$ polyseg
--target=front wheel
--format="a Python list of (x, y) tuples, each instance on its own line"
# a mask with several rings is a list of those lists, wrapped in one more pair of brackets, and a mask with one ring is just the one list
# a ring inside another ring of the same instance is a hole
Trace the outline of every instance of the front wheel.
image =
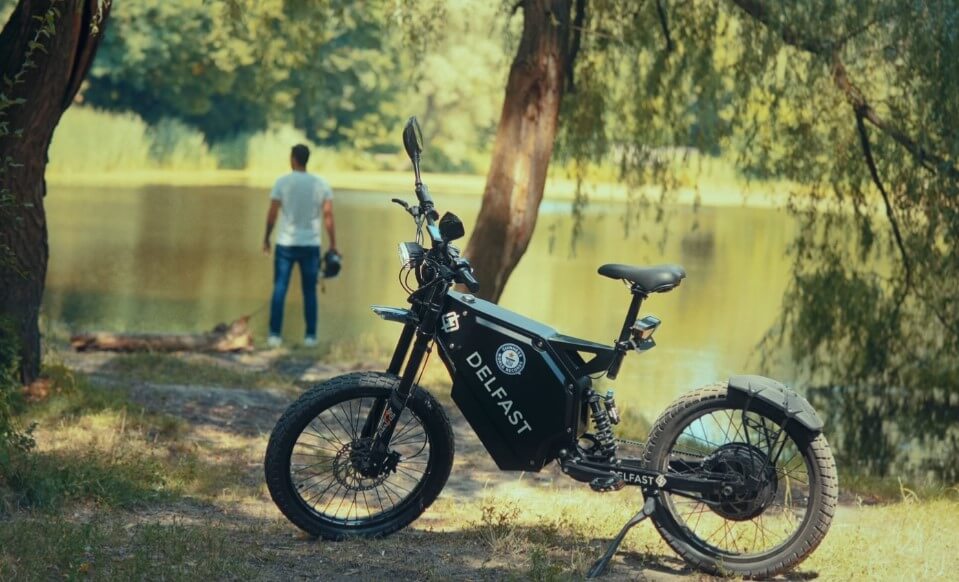
[(788, 422), (781, 411), (754, 399), (744, 406), (741, 400), (731, 400), (725, 383), (691, 392), (675, 402), (658, 419), (651, 430), (645, 456), (647, 466), (659, 471), (699, 478), (749, 483), (748, 493), (730, 492), (690, 497), (663, 491), (653, 521), (664, 539), (687, 563), (713, 574), (742, 576), (750, 578), (775, 576), (796, 566), (818, 546), (829, 527), (836, 508), (838, 485), (835, 463), (824, 436), (811, 433), (797, 422)]
[(380, 373), (354, 373), (331, 379), (307, 391), (287, 409), (275, 426), (268, 445), (265, 462), (266, 481), (274, 502), (290, 521), (311, 535), (334, 540), (350, 537), (380, 537), (395, 532), (412, 522), (430, 506), (445, 485), (451, 469), (454, 449), (451, 426), (444, 410), (429, 393), (415, 386), (398, 422), (388, 448), (387, 461), (370, 468), (370, 438), (363, 434), (366, 420), (378, 401), (388, 398), (399, 382), (398, 376)]

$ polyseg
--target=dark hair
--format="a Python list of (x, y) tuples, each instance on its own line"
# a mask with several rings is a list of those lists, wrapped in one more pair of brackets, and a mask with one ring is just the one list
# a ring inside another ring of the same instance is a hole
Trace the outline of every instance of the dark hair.
[(309, 148), (305, 145), (301, 144), (296, 144), (292, 149), (291, 154), (293, 158), (299, 165), (306, 166), (310, 156), (310, 152)]

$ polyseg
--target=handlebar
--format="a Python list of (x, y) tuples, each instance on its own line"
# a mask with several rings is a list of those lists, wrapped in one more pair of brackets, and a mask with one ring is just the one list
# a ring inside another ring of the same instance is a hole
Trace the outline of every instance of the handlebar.
[(434, 208), (434, 203), (425, 184), (421, 182), (417, 182), (415, 192), (417, 198), (420, 203), (420, 206), (423, 213), (427, 218), (428, 222), (437, 220), (439, 218), (438, 214)]
[[(412, 162), (415, 176), (415, 194), (419, 203), (418, 207), (409, 205), (402, 200), (394, 198), (392, 201), (402, 206), (416, 220), (420, 216), (425, 217), (426, 226), (433, 243), (433, 248), (442, 250), (452, 262), (452, 271), (453, 279), (456, 283), (465, 285), (472, 293), (479, 292), (480, 284), (473, 274), (471, 266), (467, 260), (458, 257), (458, 252), (450, 247), (442, 238), (436, 223), (439, 219), (439, 215), (435, 208), (433, 200), (426, 185), (422, 181), (419, 164), (419, 156), (421, 149), (421, 144), (408, 142), (407, 137), (411, 124), (404, 131), (404, 144)], [(418, 128), (413, 117), (411, 121), (413, 127)], [(446, 270), (447, 278), (451, 271)]]
[(471, 266), (467, 260), (459, 257), (456, 261), (455, 267), (456, 271), (454, 279), (457, 283), (464, 284), (472, 294), (480, 291), (480, 284), (473, 274)]
[(460, 274), (463, 280), (461, 282), (466, 285), (466, 286), (471, 293), (477, 293), (480, 289), (480, 285), (478, 281), (473, 274), (471, 270), (464, 270), (460, 272)]

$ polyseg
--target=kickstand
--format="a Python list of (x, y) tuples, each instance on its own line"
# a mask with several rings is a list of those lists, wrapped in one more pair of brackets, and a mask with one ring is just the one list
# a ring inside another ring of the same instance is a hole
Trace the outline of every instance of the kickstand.
[(604, 555), (592, 565), (586, 576), (587, 579), (599, 577), (606, 573), (609, 563), (629, 530), (639, 523), (652, 515), (656, 508), (657, 498), (655, 495), (651, 495), (646, 498), (643, 508), (625, 524), (616, 537), (613, 539)]

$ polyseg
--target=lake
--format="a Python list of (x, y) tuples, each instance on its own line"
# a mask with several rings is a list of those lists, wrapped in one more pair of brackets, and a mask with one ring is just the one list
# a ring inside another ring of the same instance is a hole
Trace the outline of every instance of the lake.
[[(572, 221), (569, 203), (545, 201), (531, 246), (510, 280), (500, 305), (551, 325), (567, 334), (608, 343), (618, 334), (630, 297), (623, 284), (597, 275), (596, 268), (603, 263), (653, 264), (673, 261), (684, 265), (689, 276), (677, 290), (651, 297), (642, 311), (663, 319), (654, 351), (628, 357), (614, 386), (620, 403), (638, 405), (650, 420), (679, 393), (733, 374), (758, 371), (757, 343), (777, 318), (792, 265), (785, 253), (795, 231), (795, 221), (782, 210), (737, 207), (667, 208), (667, 222), (657, 222), (651, 213), (624, 230), (625, 204), (591, 202), (575, 250), (571, 252)], [(101, 188), (52, 185), (46, 199), (51, 253), (44, 308), (47, 318), (73, 331), (86, 330), (179, 332), (208, 330), (217, 323), (255, 312), (252, 322), (259, 343), (266, 337), (273, 260), (260, 252), (268, 199), (267, 190), (244, 187), (175, 187)], [(335, 199), (338, 242), (345, 261), (341, 276), (325, 284), (320, 299), (320, 341), (375, 346), (387, 351), (401, 329), (376, 317), (368, 310), (371, 304), (405, 305), (405, 296), (398, 283), (397, 242), (413, 239), (414, 229), (410, 217), (388, 200), (398, 194), (339, 190)], [(446, 196), (440, 190), (433, 194), (440, 211), (451, 210), (463, 219), (469, 236), (479, 205), (479, 197)], [(303, 339), (302, 300), (296, 274), (288, 297), (284, 337), (293, 344)], [(400, 195), (412, 201), (412, 192)]]

